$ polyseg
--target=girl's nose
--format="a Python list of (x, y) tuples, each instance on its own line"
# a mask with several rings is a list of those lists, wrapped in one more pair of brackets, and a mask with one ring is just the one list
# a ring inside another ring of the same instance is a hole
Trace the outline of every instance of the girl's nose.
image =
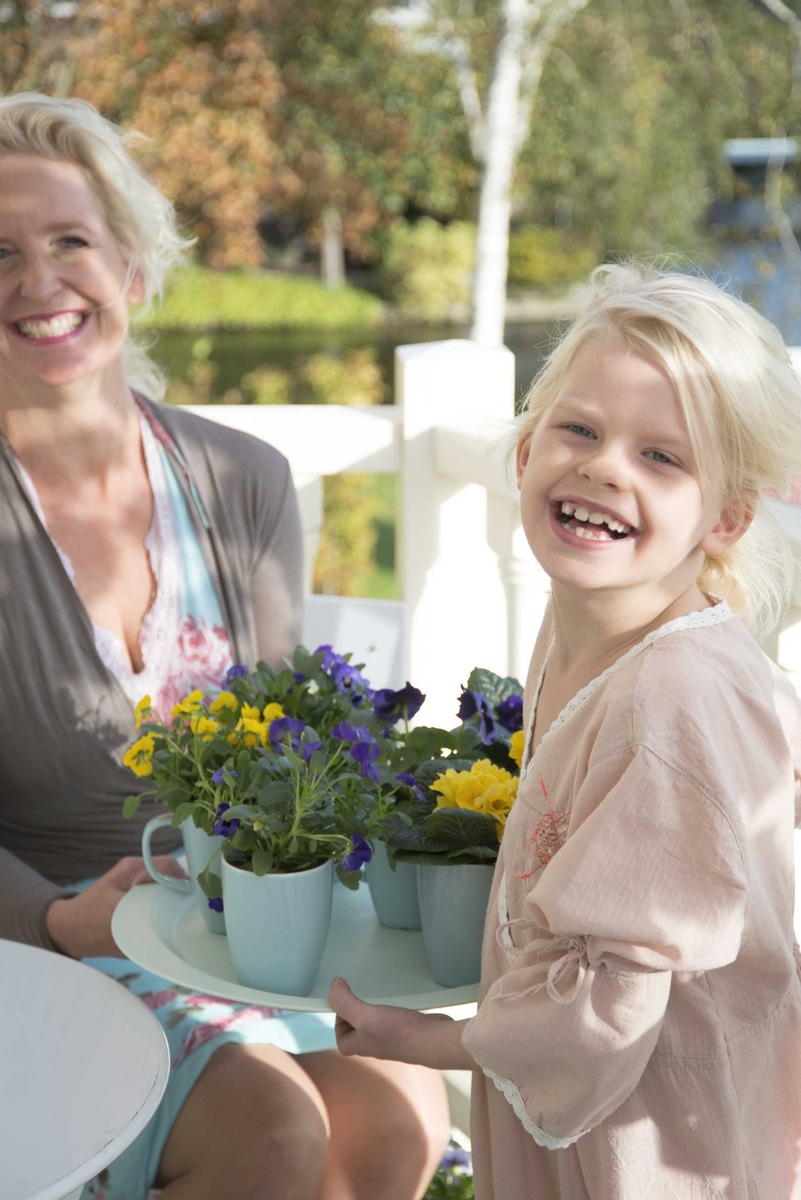
[(579, 469), (579, 474), (588, 481), (597, 486), (613, 487), (617, 489), (624, 488), (628, 485), (630, 473), (625, 451), (622, 447), (608, 443), (602, 443), (594, 447), (585, 457)]

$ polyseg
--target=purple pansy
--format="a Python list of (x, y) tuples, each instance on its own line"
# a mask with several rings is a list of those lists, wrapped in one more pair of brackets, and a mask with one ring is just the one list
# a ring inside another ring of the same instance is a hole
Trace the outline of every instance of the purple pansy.
[(465, 721), (477, 714), (479, 718), (479, 731), (482, 744), (489, 745), (494, 739), (495, 723), (489, 701), (482, 693), (463, 688), (459, 703), (458, 716), (460, 720)]
[(330, 674), (331, 678), (339, 692), (349, 695), (353, 705), (358, 706), (362, 703), (365, 697), (369, 698), (373, 695), (368, 681), (355, 666), (342, 659), (332, 667)]
[(235, 679), (246, 677), (248, 674), (248, 668), (241, 664), (233, 664), (227, 671), (223, 680), (223, 688), (228, 688)]
[(300, 746), (300, 739), (306, 727), (305, 723), (301, 718), (287, 717), (277, 717), (270, 723), (269, 735), (273, 748), (277, 750), (284, 741), (288, 739), (290, 748), (297, 751)]
[(403, 783), (413, 791), (417, 799), (423, 802), (425, 801), (425, 795), (421, 787), (415, 777), (411, 772), (400, 772), (395, 777), (397, 781)]
[(330, 644), (322, 644), (314, 651), (314, 655), (323, 653), (324, 657), (321, 665), (322, 671), (329, 672), (338, 664), (344, 662), (343, 656), (334, 651)]
[(229, 810), (231, 806), (226, 802), (222, 802), (218, 807), (215, 816), (212, 833), (225, 838), (233, 837), (235, 833), (241, 826), (241, 822), (236, 817), (229, 820), (225, 820), (224, 813)]
[(407, 681), (404, 688), (397, 690), (386, 688), (380, 689), (374, 692), (372, 701), (374, 712), (380, 719), (394, 723), (403, 716), (409, 721), (419, 711), (425, 699), (425, 695)]
[(310, 740), (305, 742), (301, 742), (300, 748), (302, 756), (304, 762), (308, 762), (314, 753), (323, 746), (323, 742), (318, 739), (316, 740)]
[(523, 699), (520, 695), (512, 694), (498, 704), (495, 711), (499, 723), (510, 733), (522, 730), (523, 720)]
[(208, 907), (215, 912), (222, 913), (224, 910), (223, 899), (212, 897), (207, 900)]
[(343, 858), (339, 865), (344, 871), (356, 871), (372, 859), (372, 849), (368, 842), (358, 833), (353, 833), (352, 838), (352, 848)]
[(444, 1151), (440, 1164), (440, 1169), (450, 1175), (455, 1172), (462, 1175), (472, 1176), (471, 1153), (462, 1147), (452, 1143)]
[(355, 726), (348, 722), (341, 721), (332, 730), (332, 735), (337, 738), (351, 743), (350, 748), (351, 757), (359, 764), (361, 777), (370, 778), (374, 781), (378, 781), (378, 773), (374, 760), (380, 756), (380, 748), (376, 740), (364, 726)]
[(223, 768), (221, 768), (214, 771), (211, 776), (211, 782), (216, 786), (222, 785), (225, 781), (226, 777), (232, 778), (236, 778), (236, 771), (228, 771)]

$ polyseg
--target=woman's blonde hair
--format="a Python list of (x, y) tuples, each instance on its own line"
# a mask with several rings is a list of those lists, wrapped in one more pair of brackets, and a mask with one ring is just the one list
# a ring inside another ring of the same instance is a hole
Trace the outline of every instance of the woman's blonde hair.
[[(0, 99), (0, 159), (14, 154), (30, 154), (73, 163), (82, 168), (89, 184), (101, 204), (105, 219), (127, 262), (130, 276), (137, 274), (142, 282), (144, 306), (161, 297), (167, 274), (193, 242), (180, 234), (172, 204), (131, 159), (127, 148), (142, 140), (142, 135), (122, 130), (107, 120), (91, 105), (78, 99), (63, 100), (32, 92), (13, 94)], [(129, 334), (125, 348), (126, 373), (130, 384), (156, 399), (164, 392), (164, 382), (160, 372), (149, 357), (143, 343)]]
[(748, 305), (700, 275), (635, 264), (600, 265), (591, 275), (589, 301), (545, 362), (525, 396), (515, 433), (516, 440), (529, 436), (555, 400), (577, 352), (589, 341), (615, 332), (635, 350), (660, 366), (670, 379), (686, 419), (703, 487), (710, 482), (705, 460), (711, 451), (718, 466), (724, 503), (743, 507), (753, 517), (749, 530), (722, 554), (707, 557), (698, 584), (705, 592), (725, 598), (759, 636), (774, 628), (791, 597), (795, 571), (793, 553), (765, 494), (769, 491), (786, 496), (794, 476), (801, 471), (801, 384), (782, 339), (775, 327)]

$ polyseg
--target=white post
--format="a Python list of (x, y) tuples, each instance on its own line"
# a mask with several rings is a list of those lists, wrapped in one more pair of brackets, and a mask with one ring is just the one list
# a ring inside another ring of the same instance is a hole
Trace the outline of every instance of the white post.
[(421, 720), (450, 727), (455, 724), (458, 694), (472, 667), (479, 665), (505, 674), (508, 661), (508, 621), (505, 591), (497, 555), (488, 542), (487, 491), (481, 486), (436, 471), (435, 432), (439, 424), (457, 424), (466, 431), (499, 437), (509, 427), (514, 407), (514, 358), (509, 349), (456, 340), (400, 347), (396, 351), (396, 386), (403, 426), (403, 488), (399, 561), (402, 565), (403, 594), (409, 616), (409, 680), (428, 696)]

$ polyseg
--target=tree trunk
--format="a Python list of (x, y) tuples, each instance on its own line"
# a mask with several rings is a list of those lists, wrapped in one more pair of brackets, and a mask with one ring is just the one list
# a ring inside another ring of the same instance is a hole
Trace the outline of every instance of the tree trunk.
[(329, 289), (334, 290), (343, 286), (345, 282), (345, 267), (344, 246), (341, 214), (336, 208), (327, 208), (323, 214), (322, 222), (323, 228), (323, 235), (321, 249), (321, 273), (323, 281)]
[(529, 12), (528, 0), (502, 0), (501, 27), (489, 90), (486, 117), (485, 159), (480, 193), (473, 300), (474, 316), (471, 339), (489, 345), (502, 345), (504, 333), (512, 182), (517, 153), (520, 97), (526, 34), (526, 23)]

